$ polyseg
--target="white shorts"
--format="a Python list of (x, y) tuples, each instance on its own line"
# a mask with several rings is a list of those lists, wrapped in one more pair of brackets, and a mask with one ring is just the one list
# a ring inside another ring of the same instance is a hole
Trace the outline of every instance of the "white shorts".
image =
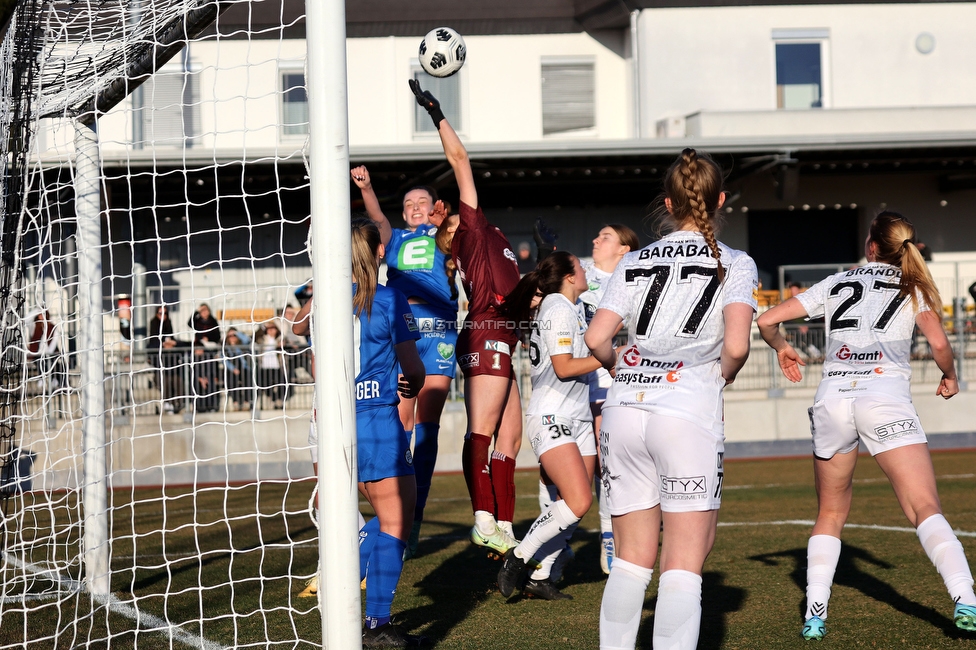
[(579, 448), (581, 456), (596, 456), (596, 446), (592, 422), (588, 420), (576, 420), (556, 415), (541, 415), (527, 414), (525, 418), (525, 430), (537, 459), (546, 452), (556, 447), (566, 444), (575, 443)]
[(660, 505), (663, 511), (672, 512), (707, 511), (720, 508), (723, 476), (724, 435), (722, 431), (710, 431), (692, 422), (631, 407), (611, 406), (604, 409), (601, 430), (601, 476), (607, 496), (608, 508), (611, 515), (620, 515)]
[(893, 402), (877, 396), (864, 396), (845, 398), (832, 398), (818, 401), (808, 410), (815, 457), (828, 460), (837, 453), (847, 453), (857, 448), (860, 438), (872, 456), (889, 450), (908, 445), (926, 443), (926, 438), (913, 405), (909, 402)]
[(601, 368), (591, 372), (588, 379), (589, 403), (601, 403), (606, 400), (609, 387), (613, 384), (613, 380), (605, 369)]

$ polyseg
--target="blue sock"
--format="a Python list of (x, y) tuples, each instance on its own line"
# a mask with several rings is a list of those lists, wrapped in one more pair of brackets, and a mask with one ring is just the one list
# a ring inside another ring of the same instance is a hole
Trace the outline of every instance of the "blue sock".
[(416, 436), (413, 455), (413, 461), (417, 486), (417, 496), (414, 521), (422, 521), (426, 502), (430, 491), (431, 479), (435, 466), (438, 449), (438, 443), (439, 423), (417, 423), (414, 430)]
[(359, 533), (360, 571), (360, 580), (365, 579), (367, 572), (368, 560), (373, 550), (379, 531), (379, 518), (374, 516), (362, 528)]
[(392, 603), (403, 565), (403, 554), (406, 543), (384, 532), (380, 532), (377, 537), (369, 559), (369, 575), (367, 581), (365, 610), (367, 626), (375, 628), (390, 620)]

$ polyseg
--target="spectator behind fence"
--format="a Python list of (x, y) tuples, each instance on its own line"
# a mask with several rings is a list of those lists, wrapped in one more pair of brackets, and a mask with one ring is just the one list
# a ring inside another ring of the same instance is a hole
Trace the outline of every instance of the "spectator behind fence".
[(257, 375), (258, 385), (262, 390), (264, 394), (270, 396), (276, 408), (281, 408), (283, 404), (285, 388), (285, 377), (282, 365), (282, 352), (280, 331), (276, 323), (269, 321), (260, 327), (255, 334), (253, 343), (254, 353), (257, 358)]
[(35, 309), (28, 314), (27, 318), (29, 337), (27, 359), (36, 363), (37, 372), (39, 376), (38, 385), (44, 394), (50, 394), (60, 389), (67, 390), (66, 372), (63, 359), (59, 347), (61, 329), (46, 309)]
[(147, 355), (151, 365), (157, 368), (156, 383), (160, 391), (163, 412), (168, 413), (180, 412), (184, 403), (179, 399), (183, 395), (181, 373), (182, 349), (186, 345), (175, 338), (168, 311), (165, 306), (159, 306), (149, 325), (148, 336), (146, 342)]
[(251, 389), (251, 372), (248, 347), (251, 341), (246, 335), (232, 327), (228, 329), (223, 345), (223, 361), (225, 376), (225, 383), (228, 395), (228, 406), (238, 410), (248, 410), (250, 406), (249, 396)]
[(306, 283), (297, 289), (294, 294), (299, 303), (300, 306), (304, 306), (307, 301), (313, 296), (313, 283), (310, 278)]
[(285, 355), (286, 376), (289, 383), (311, 383), (312, 379), (310, 371), (310, 356), (306, 351), (309, 347), (309, 343), (306, 337), (294, 333), (293, 328), (297, 318), (297, 311), (294, 306), (289, 305), (284, 308), (279, 319), (282, 336), (282, 345)]
[(212, 314), (207, 303), (202, 303), (187, 322), (194, 334), (192, 365), (194, 407), (197, 412), (210, 412), (217, 411), (219, 407), (218, 381), (220, 365), (218, 359), (221, 337), (219, 324)]

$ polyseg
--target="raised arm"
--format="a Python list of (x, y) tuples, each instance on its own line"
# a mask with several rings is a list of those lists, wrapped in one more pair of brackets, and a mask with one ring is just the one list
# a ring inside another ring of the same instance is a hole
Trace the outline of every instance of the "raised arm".
[(310, 319), (311, 315), (312, 305), (314, 298), (310, 298), (302, 307), (295, 317), (295, 321), (292, 325), (292, 333), (299, 336), (305, 336), (311, 333), (311, 323)]
[(374, 222), (379, 230), (382, 244), (387, 247), (392, 237), (392, 227), (388, 219), (381, 210), (380, 204), (372, 187), (368, 169), (364, 166), (359, 166), (352, 169), (350, 173), (354, 183), (360, 189), (368, 217)]
[(454, 172), (460, 195), (460, 201), (475, 210), (478, 206), (478, 199), (472, 170), (467, 152), (456, 133), (441, 111), (439, 101), (428, 91), (424, 91), (416, 80), (410, 79), (408, 83), (418, 102), (428, 113), (437, 129), (448, 161)]

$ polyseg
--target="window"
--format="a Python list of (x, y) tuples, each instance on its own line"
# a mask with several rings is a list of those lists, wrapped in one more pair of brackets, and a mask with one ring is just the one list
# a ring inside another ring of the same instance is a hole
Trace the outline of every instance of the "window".
[(293, 135), (306, 135), (309, 129), (308, 124), (309, 119), (307, 95), (304, 72), (300, 70), (282, 70), (281, 74), (282, 92), (282, 107), (281, 116), (282, 134), (286, 136)]
[(542, 89), (543, 135), (565, 134), (595, 129), (595, 84), (594, 63), (590, 61), (561, 61), (542, 62)]
[(820, 108), (824, 106), (824, 83), (823, 74), (825, 67), (826, 44), (829, 37), (829, 29), (774, 29), (772, 34), (775, 45), (777, 109), (799, 109)]
[(133, 107), (133, 145), (137, 148), (142, 148), (148, 144), (155, 146), (191, 146), (193, 138), (196, 134), (195, 114), (194, 107), (196, 103), (196, 77), (180, 65), (165, 67), (150, 77), (134, 91), (132, 99)]
[[(461, 131), (460, 98), (460, 72), (445, 78), (438, 78), (427, 74), (417, 65), (414, 70), (414, 79), (418, 81), (424, 90), (429, 90), (438, 100), (445, 117), (456, 131)], [(437, 131), (425, 109), (415, 102), (412, 102), (414, 106), (414, 133), (436, 133)]]

